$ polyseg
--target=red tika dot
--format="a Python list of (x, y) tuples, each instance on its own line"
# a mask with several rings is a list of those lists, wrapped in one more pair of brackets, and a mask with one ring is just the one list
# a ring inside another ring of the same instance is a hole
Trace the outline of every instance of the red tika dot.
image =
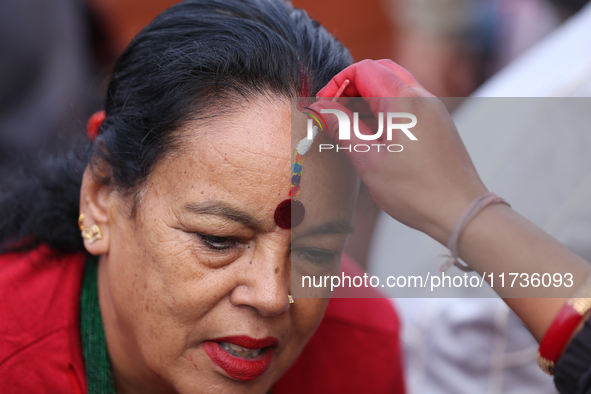
[(285, 229), (290, 229), (295, 227), (302, 223), (305, 215), (305, 209), (303, 205), (300, 201), (292, 199), (288, 199), (281, 202), (276, 209), (274, 215), (274, 219), (276, 223), (280, 228)]

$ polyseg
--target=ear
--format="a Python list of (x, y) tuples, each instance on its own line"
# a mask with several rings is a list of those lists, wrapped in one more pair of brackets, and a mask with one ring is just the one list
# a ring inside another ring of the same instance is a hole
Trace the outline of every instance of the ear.
[(97, 239), (93, 242), (85, 238), (84, 243), (86, 249), (90, 254), (95, 255), (105, 254), (109, 252), (110, 238), (110, 225), (109, 204), (113, 204), (110, 200), (110, 187), (99, 182), (93, 175), (90, 164), (86, 169), (83, 175), (80, 198), (80, 213), (85, 215), (81, 225), (82, 227), (89, 228), (94, 225), (98, 226), (102, 234), (101, 238)]

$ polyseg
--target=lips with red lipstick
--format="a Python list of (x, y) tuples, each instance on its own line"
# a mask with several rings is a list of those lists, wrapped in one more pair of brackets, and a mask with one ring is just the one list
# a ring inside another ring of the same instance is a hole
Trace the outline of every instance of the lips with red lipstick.
[(245, 336), (227, 337), (208, 340), (202, 344), (203, 348), (214, 364), (222, 369), (232, 378), (243, 381), (250, 381), (255, 379), (262, 375), (268, 368), (272, 360), (274, 348), (278, 345), (278, 340), (272, 337), (268, 337), (263, 339), (256, 339)]

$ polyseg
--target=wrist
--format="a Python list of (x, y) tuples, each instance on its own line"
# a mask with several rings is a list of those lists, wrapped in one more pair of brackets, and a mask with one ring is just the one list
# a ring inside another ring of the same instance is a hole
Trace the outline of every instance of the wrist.
[[(426, 220), (417, 229), (425, 233), (447, 247), (454, 228), (464, 213), (469, 209), (473, 202), (489, 191), (483, 186), (481, 187), (475, 187), (468, 191), (463, 193), (455, 193), (444, 200), (439, 198), (430, 202), (431, 214), (425, 216)], [(473, 220), (479, 219), (477, 215)]]

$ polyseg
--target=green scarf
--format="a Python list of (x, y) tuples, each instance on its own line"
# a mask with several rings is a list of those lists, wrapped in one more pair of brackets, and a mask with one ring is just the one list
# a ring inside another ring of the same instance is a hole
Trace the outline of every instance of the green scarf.
[(108, 354), (102, 319), (101, 317), (98, 296), (97, 272), (98, 264), (98, 258), (92, 255), (87, 262), (84, 275), (81, 297), (81, 329), (83, 353), (87, 380), (88, 394), (116, 394), (114, 379)]

